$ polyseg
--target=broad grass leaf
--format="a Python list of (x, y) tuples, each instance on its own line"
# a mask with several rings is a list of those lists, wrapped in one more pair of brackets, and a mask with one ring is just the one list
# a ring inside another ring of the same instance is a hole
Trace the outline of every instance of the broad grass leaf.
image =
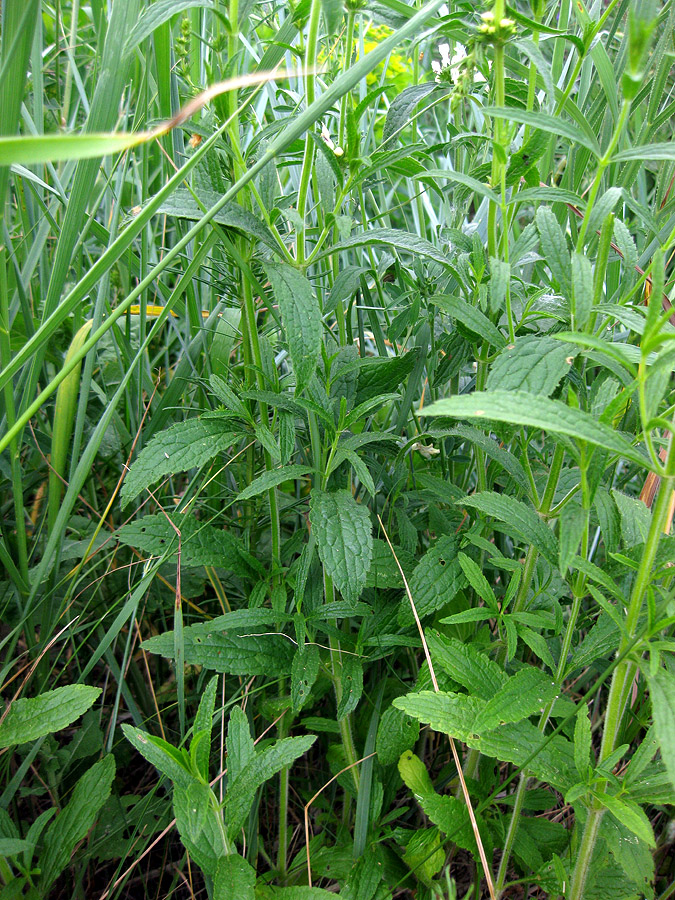
[(427, 630), (426, 635), (429, 648), (434, 663), (440, 664), (450, 677), (467, 689), (469, 693), (487, 701), (497, 693), (507, 682), (508, 677), (501, 667), (473, 645), (441, 634), (433, 630)]
[(342, 490), (329, 493), (314, 487), (310, 497), (310, 522), (316, 538), (319, 555), (339, 591), (346, 600), (353, 603), (357, 601), (365, 585), (366, 578), (371, 562), (373, 542), (370, 515), (367, 507), (357, 503), (350, 491)]
[(477, 308), (458, 297), (437, 295), (431, 298), (431, 302), (438, 306), (472, 333), (477, 341), (478, 337), (485, 340), (494, 347), (501, 348), (506, 344), (506, 339), (492, 322)]
[(21, 698), (13, 702), (0, 726), (0, 749), (28, 742), (61, 730), (74, 722), (89, 709), (101, 694), (101, 688), (83, 685), (68, 685), (44, 692), (36, 698)]
[(232, 432), (230, 424), (226, 420), (217, 418), (196, 418), (176, 423), (154, 437), (141, 452), (128, 471), (120, 492), (121, 506), (126, 506), (144, 490), (162, 477), (200, 467), (230, 447), (237, 439), (237, 435)]
[(392, 706), (384, 712), (379, 721), (376, 742), (376, 751), (380, 765), (387, 766), (397, 762), (404, 752), (413, 748), (419, 736), (420, 728), (419, 721), (409, 716), (401, 710)]
[(395, 134), (400, 133), (405, 126), (410, 122), (410, 114), (418, 103), (435, 91), (440, 91), (438, 85), (434, 82), (428, 82), (404, 88), (390, 103), (383, 130), (383, 145), (387, 143)]
[[(409, 585), (418, 615), (422, 618), (450, 603), (466, 582), (457, 558), (457, 539), (452, 535), (446, 535), (439, 538), (434, 546), (427, 551), (414, 569)], [(398, 620), (401, 625), (405, 626), (414, 624), (414, 617), (408, 597), (402, 597), (398, 614)]]
[(653, 674), (646, 673), (650, 692), (655, 731), (660, 745), (662, 758), (674, 791), (675, 791), (675, 678), (670, 670), (660, 668)]
[(558, 544), (553, 532), (534, 509), (507, 494), (486, 491), (473, 494), (460, 501), (462, 506), (473, 508), (498, 520), (498, 529), (509, 533), (514, 533), (526, 543), (532, 543), (550, 563), (557, 565), (558, 558)]
[(239, 493), (236, 499), (239, 501), (246, 500), (259, 495), (287, 481), (295, 480), (315, 471), (311, 466), (289, 465), (277, 469), (273, 469), (265, 472), (256, 478), (245, 488)]
[(509, 391), (526, 391), (539, 396), (550, 396), (572, 364), (576, 352), (553, 338), (546, 336), (529, 336), (516, 339), (515, 344), (507, 345), (496, 358), (490, 370), (486, 386), (488, 391), (494, 390)]
[(236, 853), (232, 853), (217, 860), (213, 891), (213, 900), (255, 900), (255, 893), (256, 871), (243, 857)]
[(68, 864), (75, 846), (82, 840), (93, 825), (99, 811), (109, 797), (115, 772), (115, 759), (111, 753), (95, 763), (78, 781), (68, 803), (50, 824), (45, 834), (43, 848), (40, 858), (40, 887), (43, 892), (43, 896), (47, 896), (50, 887)]
[(131, 52), (143, 41), (152, 35), (155, 30), (175, 15), (189, 8), (202, 7), (209, 8), (213, 6), (212, 0), (160, 0), (156, 2), (141, 15), (126, 40), (123, 51), (124, 55)]
[(611, 428), (597, 421), (590, 415), (576, 408), (568, 407), (564, 403), (521, 391), (478, 392), (439, 400), (423, 410), (421, 415), (501, 421), (512, 424), (528, 426), (563, 435), (606, 449), (642, 466), (649, 467), (649, 461), (623, 437)]
[(237, 777), (229, 784), (226, 796), (224, 816), (229, 834), (233, 836), (240, 830), (250, 809), (255, 793), (258, 788), (282, 769), (290, 765), (310, 748), (317, 737), (313, 735), (280, 739), (272, 746), (255, 754), (242, 769)]
[[(254, 633), (261, 629), (269, 632), (280, 616), (270, 610), (245, 610), (250, 613), (264, 613), (264, 622), (247, 628), (254, 634), (242, 633), (242, 627), (223, 632), (218, 619), (205, 623), (201, 623), (185, 628), (183, 632), (184, 660), (185, 665), (200, 665), (217, 672), (244, 676), (267, 675), (271, 672), (281, 675), (290, 672), (293, 652), (292, 644), (283, 635)], [(142, 645), (146, 651), (158, 654), (170, 659), (174, 658), (174, 631), (168, 631), (160, 635), (149, 638)]]
[(278, 303), (296, 378), (296, 394), (308, 385), (315, 372), (320, 353), (323, 329), (320, 308), (309, 281), (300, 271), (285, 263), (265, 263), (265, 270), (272, 286), (274, 296)]
[(318, 675), (320, 660), (319, 648), (314, 645), (306, 645), (301, 649), (297, 650), (294, 656), (291, 671), (291, 704), (294, 712), (299, 712), (309, 699), (311, 689)]

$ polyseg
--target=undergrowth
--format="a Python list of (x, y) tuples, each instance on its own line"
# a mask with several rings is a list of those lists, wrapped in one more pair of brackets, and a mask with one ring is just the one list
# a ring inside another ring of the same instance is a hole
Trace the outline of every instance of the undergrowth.
[(0, 720), (0, 898), (210, 897), (214, 900), (563, 897), (575, 900), (636, 900), (675, 897), (675, 593), (672, 252), (675, 240), (674, 5), (646, 0), (473, 2), (184, 0), (11, 0), (2, 4), (0, 119), (0, 566), (2, 716)]

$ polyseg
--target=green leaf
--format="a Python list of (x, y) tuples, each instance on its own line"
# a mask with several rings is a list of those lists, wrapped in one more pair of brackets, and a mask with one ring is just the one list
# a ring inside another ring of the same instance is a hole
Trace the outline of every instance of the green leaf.
[(489, 699), (484, 707), (478, 714), (474, 723), (474, 730), (479, 734), (511, 722), (518, 722), (536, 713), (542, 712), (545, 706), (557, 697), (559, 689), (555, 682), (541, 670), (530, 666), (522, 669), (508, 679), (498, 692)]
[(651, 697), (654, 726), (661, 750), (661, 755), (674, 790), (675, 790), (675, 678), (669, 670), (660, 667), (654, 674), (646, 673)]
[(588, 714), (588, 709), (584, 706), (579, 711), (576, 718), (574, 737), (574, 751), (575, 765), (581, 779), (585, 781), (589, 779), (591, 772), (591, 765), (590, 760), (592, 743), (591, 726)]
[(419, 357), (419, 348), (414, 348), (409, 351), (391, 359), (381, 358), (368, 358), (359, 361), (357, 393), (355, 399), (355, 405), (358, 406), (384, 393), (400, 386), (413, 369)]
[(56, 732), (70, 725), (89, 709), (101, 694), (101, 688), (82, 685), (67, 685), (44, 693), (34, 698), (15, 699), (0, 726), (0, 748), (32, 741), (51, 733)]
[(379, 721), (376, 742), (376, 751), (380, 765), (387, 766), (397, 762), (404, 752), (413, 748), (419, 736), (420, 728), (419, 722), (395, 707), (391, 707), (384, 712)]
[(493, 323), (476, 307), (457, 297), (451, 296), (434, 296), (430, 300), (467, 328), (476, 336), (475, 341), (479, 337), (485, 340), (493, 346), (501, 348), (505, 345), (506, 340)]
[(125, 723), (121, 726), (125, 736), (141, 755), (153, 765), (159, 772), (167, 777), (175, 784), (187, 789), (195, 779), (189, 770), (187, 754), (160, 738)]
[(618, 152), (612, 158), (612, 162), (645, 161), (675, 160), (675, 147), (672, 142), (668, 142), (660, 143), (656, 142), (649, 145), (642, 145)]
[(331, 35), (337, 34), (344, 14), (344, 0), (321, 0), (321, 4), (327, 33)]
[(492, 589), (477, 563), (461, 551), (458, 555), (458, 561), (463, 572), (467, 580), (477, 596), (485, 602), (497, 616), (499, 613), (498, 603)]
[(624, 545), (627, 549), (646, 542), (651, 522), (651, 511), (641, 500), (626, 495), (619, 491), (613, 489), (611, 493), (619, 511), (621, 522), (621, 531)]
[(243, 857), (236, 853), (232, 853), (217, 860), (212, 900), (255, 900), (255, 893), (256, 871)]
[(185, 788), (185, 829), (190, 840), (197, 843), (203, 830), (210, 803), (211, 790), (208, 784), (194, 780)]
[(549, 396), (555, 389), (572, 364), (575, 352), (551, 337), (533, 335), (516, 339), (515, 344), (508, 345), (496, 358), (491, 367), (486, 386), (488, 391), (527, 391), (538, 396)]
[(234, 706), (230, 713), (226, 742), (228, 765), (228, 777), (232, 783), (255, 754), (255, 746), (250, 731), (250, 727), (246, 713), (239, 706)]
[(92, 766), (78, 781), (68, 803), (50, 824), (45, 834), (43, 848), (40, 858), (41, 877), (40, 882), (42, 896), (47, 896), (49, 889), (68, 864), (73, 851), (78, 842), (84, 838), (94, 822), (99, 811), (109, 796), (115, 772), (115, 760), (111, 753)]
[(529, 482), (523, 466), (515, 456), (500, 446), (498, 441), (481, 431), (470, 426), (458, 426), (447, 431), (431, 432), (432, 436), (438, 435), (456, 435), (470, 441), (480, 447), (490, 458), (495, 460), (514, 480), (524, 491), (529, 491)]
[(218, 676), (212, 676), (202, 694), (193, 726), (193, 742), (196, 735), (202, 735), (196, 749), (196, 764), (203, 778), (208, 781), (209, 773), (209, 763), (211, 744), (212, 721), (215, 708), (215, 702), (218, 680)]
[(246, 500), (265, 492), (287, 481), (298, 479), (316, 470), (309, 466), (289, 465), (276, 469), (266, 471), (256, 478), (244, 489), (239, 493), (236, 499), (239, 501)]
[(356, 709), (363, 691), (363, 667), (360, 657), (344, 654), (343, 657), (340, 678), (340, 697), (337, 709), (337, 719), (341, 720)]
[(439, 87), (434, 81), (410, 86), (399, 93), (390, 103), (383, 130), (382, 141), (383, 145), (387, 143), (391, 137), (398, 133), (411, 121), (411, 113), (418, 103), (435, 91), (439, 91)]
[(572, 281), (571, 299), (572, 313), (573, 311), (572, 325), (574, 329), (582, 330), (588, 322), (591, 313), (593, 301), (593, 274), (590, 260), (585, 256), (575, 252), (572, 256), (571, 281)]
[(295, 653), (291, 669), (291, 699), (293, 711), (298, 713), (308, 701), (311, 689), (318, 675), (320, 660), (319, 648), (315, 645), (306, 645)]
[(328, 572), (341, 594), (347, 601), (355, 603), (363, 590), (372, 555), (372, 534), (370, 516), (367, 508), (357, 502), (349, 491), (341, 490), (330, 493), (314, 488), (310, 496), (310, 522), (316, 538), (319, 555)]
[(646, 814), (638, 804), (628, 799), (619, 799), (618, 797), (603, 793), (595, 796), (612, 814), (620, 822), (649, 846), (654, 848), (656, 844), (652, 827)]
[[(471, 853), (476, 860), (479, 854), (468, 809), (463, 799), (448, 795), (440, 796), (434, 793), (421, 796), (419, 801), (421, 807), (432, 823), (438, 826), (454, 844)], [(475, 814), (476, 820), (488, 853), (490, 852), (490, 844), (486, 827), (480, 815)]]
[[(415, 568), (409, 582), (409, 586), (418, 615), (422, 618), (443, 607), (451, 601), (466, 582), (457, 558), (457, 539), (452, 535), (446, 535), (439, 538), (434, 546), (427, 551)], [(409, 599), (404, 596), (401, 600), (398, 615), (399, 624), (406, 626), (414, 624), (414, 618)]]
[(611, 428), (597, 421), (588, 414), (557, 401), (520, 391), (478, 392), (439, 400), (423, 410), (421, 414), (427, 416), (446, 416), (456, 418), (474, 418), (486, 421), (492, 420), (527, 426), (569, 436), (611, 451), (642, 466), (649, 467), (649, 461), (624, 438)]
[(442, 868), (445, 862), (446, 856), (438, 829), (435, 827), (431, 829), (425, 828), (415, 830), (406, 846), (403, 860), (419, 880), (428, 887), (432, 885), (432, 880)]
[(467, 689), (469, 693), (487, 701), (492, 697), (506, 684), (508, 677), (501, 667), (473, 645), (441, 634), (433, 630), (427, 630), (426, 635), (429, 648), (433, 661), (440, 664), (450, 677)]
[(310, 748), (316, 739), (314, 735), (285, 738), (277, 741), (273, 746), (255, 754), (244, 766), (238, 775), (228, 786), (225, 803), (225, 819), (230, 836), (234, 836), (242, 826), (249, 812), (255, 793), (259, 787), (282, 769), (290, 765)]
[(577, 144), (590, 150), (592, 154), (599, 158), (602, 154), (597, 140), (590, 128), (582, 129), (568, 120), (563, 119), (558, 115), (551, 115), (538, 111), (530, 111), (513, 107), (503, 108), (495, 108), (485, 107), (482, 111), (485, 115), (527, 125), (567, 139), (573, 144)]
[(214, 566), (232, 570), (240, 574), (249, 571), (242, 545), (234, 534), (221, 528), (204, 524), (191, 515), (173, 514), (169, 517), (161, 512), (134, 520), (118, 529), (115, 535), (123, 544), (133, 547), (150, 555), (159, 557), (178, 554), (178, 537), (171, 523), (175, 524), (181, 532), (181, 561), (184, 566)]
[(563, 578), (576, 555), (585, 528), (588, 512), (574, 502), (569, 502), (563, 509), (560, 516), (559, 537), (559, 567)]
[(310, 283), (305, 276), (292, 266), (282, 263), (266, 263), (265, 268), (275, 297), (278, 303), (287, 339), (296, 379), (296, 394), (308, 385), (316, 369), (321, 347), (323, 329), (320, 309)]
[(321, 259), (329, 255), (333, 256), (336, 252), (352, 249), (358, 247), (385, 246), (398, 251), (404, 252), (434, 260), (443, 266), (449, 266), (449, 259), (443, 252), (428, 241), (412, 233), (396, 229), (376, 228), (354, 234), (344, 240), (332, 245), (329, 250), (323, 251), (316, 259)]
[(556, 565), (558, 560), (558, 548), (556, 539), (551, 530), (534, 509), (506, 494), (486, 491), (477, 493), (463, 499), (460, 505), (477, 509), (484, 514), (496, 518), (499, 522), (499, 529), (508, 533), (514, 533), (526, 543), (532, 543), (550, 563)]
[(545, 261), (566, 297), (570, 298), (571, 290), (571, 264), (566, 239), (558, 222), (552, 211), (547, 207), (540, 206), (537, 211), (535, 219), (540, 236), (542, 255)]
[(123, 507), (127, 505), (145, 489), (162, 477), (200, 467), (230, 447), (237, 439), (227, 421), (216, 418), (192, 419), (176, 424), (157, 434), (141, 452), (128, 472), (120, 492), (120, 500)]
[[(292, 644), (282, 635), (258, 633), (259, 628), (269, 631), (269, 625), (278, 619), (278, 615), (270, 610), (247, 610), (243, 612), (259, 613), (261, 618), (268, 625), (249, 628), (249, 633), (242, 633), (241, 626), (224, 633), (219, 622), (228, 616), (187, 627), (183, 630), (184, 660), (185, 665), (201, 665), (216, 672), (246, 676), (275, 674), (281, 675), (290, 671), (293, 651)], [(168, 631), (160, 635), (149, 638), (141, 644), (146, 651), (158, 654), (170, 659), (174, 658), (174, 631)]]
[(141, 15), (126, 40), (123, 51), (123, 56), (131, 52), (136, 46), (149, 37), (159, 27), (175, 15), (187, 9), (197, 7), (213, 7), (212, 0), (160, 0), (156, 2)]
[[(271, 232), (262, 221), (239, 204), (233, 202), (222, 205), (212, 220), (226, 227), (236, 229), (279, 253), (279, 248)], [(163, 202), (157, 213), (173, 217), (197, 221), (204, 215), (204, 210), (210, 209), (217, 204), (222, 196), (212, 191), (201, 188), (195, 191), (199, 204), (187, 189), (179, 189)]]
[(411, 751), (403, 752), (398, 762), (398, 767), (399, 773), (403, 781), (410, 790), (418, 797), (435, 793), (433, 785), (430, 777), (427, 768), (420, 758)]

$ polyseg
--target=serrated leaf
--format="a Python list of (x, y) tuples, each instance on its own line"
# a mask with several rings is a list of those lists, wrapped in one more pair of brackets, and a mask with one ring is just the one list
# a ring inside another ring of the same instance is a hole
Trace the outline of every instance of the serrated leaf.
[(419, 721), (410, 717), (400, 710), (390, 706), (380, 718), (376, 740), (376, 751), (380, 765), (387, 766), (397, 762), (403, 753), (407, 750), (411, 750), (419, 736), (420, 728)]
[(122, 731), (127, 739), (145, 759), (149, 761), (159, 772), (167, 777), (175, 784), (187, 789), (194, 779), (189, 770), (186, 754), (164, 740), (125, 723), (122, 727)]
[(572, 280), (571, 303), (573, 315), (572, 322), (573, 329), (582, 330), (588, 322), (592, 308), (593, 300), (593, 274), (590, 260), (584, 255), (575, 252), (572, 256), (572, 265), (571, 276)]
[(337, 709), (337, 719), (341, 720), (356, 709), (363, 691), (363, 664), (358, 656), (343, 654), (340, 678), (340, 697)]
[(449, 266), (449, 259), (443, 252), (428, 241), (415, 234), (398, 229), (374, 228), (366, 231), (357, 233), (331, 246), (329, 250), (324, 251), (318, 255), (317, 260), (329, 255), (332, 256), (339, 251), (351, 249), (358, 247), (384, 246), (400, 251), (434, 260), (443, 266)]
[(209, 807), (211, 792), (208, 784), (194, 780), (185, 788), (186, 800), (186, 828), (189, 839), (197, 843), (202, 832)]
[(466, 507), (470, 507), (499, 520), (499, 530), (514, 533), (526, 543), (532, 543), (548, 561), (555, 565), (558, 559), (558, 551), (557, 542), (553, 533), (534, 509), (506, 494), (499, 494), (495, 492), (484, 491), (462, 499), (461, 504)]
[[(235, 229), (273, 249), (278, 253), (279, 248), (271, 232), (262, 221), (239, 204), (233, 202), (224, 204), (213, 218), (218, 224)], [(160, 208), (159, 213), (174, 217), (197, 221), (205, 214), (188, 189), (178, 189), (168, 198), (164, 202)], [(205, 188), (200, 188), (194, 192), (205, 209), (210, 210), (222, 197), (218, 194)]]
[(285, 767), (290, 765), (310, 748), (316, 739), (314, 735), (285, 738), (277, 741), (274, 745), (259, 752), (247, 762), (238, 775), (228, 786), (225, 803), (225, 819), (230, 836), (234, 836), (242, 826), (249, 811), (256, 791), (259, 787)]
[(113, 755), (109, 754), (91, 767), (78, 781), (67, 805), (50, 824), (45, 834), (43, 848), (40, 858), (40, 885), (43, 896), (47, 896), (50, 887), (69, 863), (72, 852), (79, 841), (84, 838), (94, 822), (99, 811), (109, 796), (115, 772), (115, 761)]
[(493, 346), (501, 349), (506, 343), (506, 339), (492, 322), (478, 308), (455, 296), (434, 296), (430, 300), (476, 336), (485, 340)]
[[(457, 559), (457, 539), (452, 535), (446, 535), (439, 538), (434, 546), (427, 551), (414, 570), (409, 582), (409, 586), (418, 615), (422, 618), (449, 603), (466, 582)], [(414, 617), (408, 597), (402, 597), (398, 617), (400, 625), (414, 624)]]
[(315, 471), (311, 466), (289, 465), (280, 468), (271, 470), (264, 472), (256, 478), (244, 489), (239, 493), (236, 499), (239, 501), (249, 499), (267, 491), (286, 481), (298, 479), (310, 473)]
[(616, 818), (620, 822), (653, 849), (656, 845), (653, 830), (646, 814), (635, 802), (607, 794), (602, 794), (598, 798), (602, 803)]
[(512, 424), (528, 426), (571, 437), (611, 451), (644, 467), (649, 467), (649, 461), (624, 438), (609, 427), (597, 421), (590, 415), (560, 402), (521, 391), (476, 392), (440, 400), (421, 411), (421, 415), (501, 421)]
[[(246, 676), (289, 673), (293, 651), (292, 645), (284, 636), (275, 634), (241, 633), (241, 627), (223, 633), (217, 619), (211, 622), (201, 623), (185, 628), (183, 632), (184, 660), (185, 665), (201, 665), (216, 672)], [(174, 631), (170, 631), (150, 638), (141, 644), (146, 651), (174, 660)], [(279, 618), (272, 610), (246, 610), (241, 612), (265, 614), (260, 617), (267, 625), (264, 630), (270, 630), (269, 615)]]
[(467, 689), (469, 693), (485, 700), (489, 700), (502, 688), (509, 678), (501, 667), (473, 645), (441, 634), (433, 630), (427, 630), (426, 635), (429, 648), (434, 663), (439, 663), (452, 679)]
[[(506, 119), (511, 122), (517, 122), (566, 138), (573, 144), (577, 144), (586, 148), (599, 158), (602, 154), (596, 137), (588, 125), (584, 129), (558, 115), (552, 115), (537, 111), (533, 111), (511, 107), (503, 108), (484, 107), (482, 111), (485, 115)], [(614, 159), (622, 155), (618, 154)]]
[(414, 348), (407, 352), (391, 358), (369, 358), (359, 361), (358, 368), (358, 381), (355, 405), (358, 406), (367, 401), (399, 386), (414, 368), (419, 356), (419, 348)]
[(172, 522), (178, 527), (181, 533), (181, 561), (183, 566), (214, 566), (232, 570), (240, 574), (248, 574), (249, 570), (243, 552), (243, 546), (232, 532), (210, 525), (204, 524), (191, 515), (185, 516), (173, 514), (168, 519), (166, 515), (161, 513), (142, 517), (126, 524), (116, 531), (116, 537), (124, 544), (156, 557), (178, 554), (178, 538)]
[(291, 699), (293, 711), (298, 713), (309, 699), (311, 689), (318, 675), (320, 660), (319, 648), (314, 645), (306, 645), (300, 650), (295, 652), (291, 669)]
[(458, 562), (467, 580), (477, 596), (485, 602), (493, 611), (498, 616), (499, 610), (496, 598), (492, 589), (477, 563), (461, 551), (458, 555)]
[(432, 880), (442, 868), (446, 858), (438, 828), (424, 829), (415, 830), (407, 844), (403, 856), (403, 860), (419, 880), (428, 887), (432, 885)]
[(231, 446), (238, 437), (231, 431), (231, 425), (225, 420), (214, 418), (192, 419), (175, 424), (155, 436), (141, 452), (128, 471), (120, 492), (121, 506), (126, 506), (145, 489), (164, 476), (200, 467)]
[(654, 674), (646, 673), (651, 697), (654, 726), (659, 743), (663, 761), (672, 785), (675, 791), (675, 678), (670, 671), (660, 667)]
[(246, 714), (240, 707), (234, 706), (230, 713), (226, 742), (228, 765), (228, 777), (233, 782), (245, 766), (255, 755), (255, 746), (251, 736), (249, 722)]
[(621, 530), (624, 546), (630, 548), (643, 543), (647, 540), (651, 522), (651, 511), (641, 500), (628, 496), (617, 490), (612, 490), (611, 494), (619, 511), (621, 523)]
[(410, 790), (418, 797), (434, 793), (433, 784), (429, 775), (427, 768), (420, 758), (411, 751), (407, 751), (402, 753), (398, 761), (398, 771), (403, 781)]
[(202, 735), (196, 748), (195, 761), (204, 779), (208, 781), (209, 771), (209, 762), (211, 746), (212, 721), (215, 708), (215, 701), (218, 677), (214, 675), (207, 684), (202, 694), (193, 726), (193, 736)]
[(255, 900), (256, 871), (240, 854), (232, 853), (217, 860), (212, 900)]
[(576, 718), (574, 737), (574, 750), (575, 766), (580, 777), (585, 781), (588, 779), (591, 772), (591, 765), (590, 761), (592, 741), (590, 720), (588, 714), (588, 709), (584, 706), (579, 711)]
[(525, 667), (509, 678), (496, 694), (492, 696), (478, 714), (473, 727), (478, 734), (512, 722), (517, 722), (543, 710), (544, 706), (558, 696), (559, 689), (555, 682), (541, 670), (530, 667)]
[(555, 389), (572, 364), (575, 352), (551, 337), (534, 335), (516, 339), (515, 344), (508, 345), (497, 357), (493, 363), (486, 384), (487, 390), (510, 391), (525, 391), (541, 396), (549, 396)]
[(483, 451), (498, 463), (514, 480), (523, 490), (529, 491), (529, 483), (524, 469), (521, 463), (513, 454), (502, 448), (496, 440), (477, 429), (470, 426), (458, 426), (443, 433), (460, 436), (480, 447)]
[(296, 379), (296, 394), (301, 392), (309, 383), (316, 369), (320, 353), (323, 329), (320, 309), (308, 279), (296, 269), (284, 263), (266, 263), (265, 269), (271, 284), (274, 295), (278, 303), (289, 347), (290, 354)]
[(566, 575), (567, 570), (576, 556), (584, 531), (588, 515), (587, 511), (577, 504), (571, 502), (566, 504), (561, 513), (559, 531), (559, 566), (562, 577)]
[(430, 94), (440, 88), (434, 81), (410, 86), (401, 91), (390, 103), (383, 130), (383, 144), (386, 144), (393, 135), (403, 129), (410, 121), (410, 114), (417, 104)]
[(342, 490), (329, 493), (313, 488), (310, 498), (310, 522), (316, 538), (319, 555), (333, 581), (344, 598), (355, 604), (363, 590), (372, 555), (372, 533), (370, 515), (366, 507), (357, 503), (350, 491)]
[(536, 213), (535, 220), (540, 236), (542, 255), (564, 294), (569, 298), (571, 293), (571, 262), (566, 240), (561, 228), (554, 214), (548, 207), (540, 206)]
[[(479, 854), (468, 809), (465, 802), (456, 797), (447, 795), (441, 796), (434, 792), (421, 797), (419, 801), (421, 807), (432, 823), (436, 825), (448, 836), (452, 843), (473, 854), (474, 858), (478, 858)], [(482, 834), (483, 842), (487, 853), (491, 856), (487, 830), (480, 814), (475, 814), (476, 821)]]
[(0, 748), (28, 742), (58, 731), (70, 725), (92, 706), (101, 693), (101, 688), (83, 685), (67, 685), (41, 694), (37, 697), (17, 699), (13, 702), (0, 726)]

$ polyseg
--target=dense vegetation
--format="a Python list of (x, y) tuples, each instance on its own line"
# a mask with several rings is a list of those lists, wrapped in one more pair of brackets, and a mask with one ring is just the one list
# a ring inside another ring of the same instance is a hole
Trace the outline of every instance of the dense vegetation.
[(672, 251), (675, 245), (674, 4), (635, 0), (456, 3), (346, 0), (11, 0), (2, 4), (0, 116), (0, 684), (0, 900), (30, 897), (285, 900), (490, 897), (632, 900), (675, 897), (675, 592)]

